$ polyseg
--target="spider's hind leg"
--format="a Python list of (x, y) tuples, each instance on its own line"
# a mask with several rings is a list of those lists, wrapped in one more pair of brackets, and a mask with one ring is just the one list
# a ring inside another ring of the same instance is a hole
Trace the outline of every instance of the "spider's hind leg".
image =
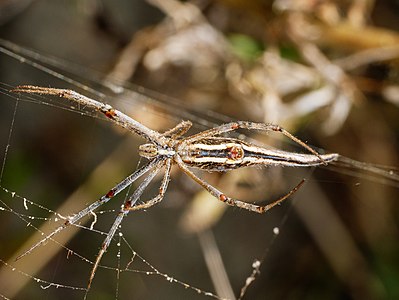
[(238, 207), (249, 211), (258, 213), (262, 214), (279, 204), (289, 197), (295, 193), (301, 188), (305, 181), (305, 179), (301, 180), (296, 186), (287, 193), (281, 197), (269, 204), (263, 206), (249, 203), (239, 200), (231, 198), (227, 196), (219, 190), (206, 182), (193, 173), (183, 162), (180, 158), (176, 158), (176, 162), (182, 171), (183, 171), (190, 177), (199, 184), (205, 189), (213, 196), (217, 199), (231, 206)]

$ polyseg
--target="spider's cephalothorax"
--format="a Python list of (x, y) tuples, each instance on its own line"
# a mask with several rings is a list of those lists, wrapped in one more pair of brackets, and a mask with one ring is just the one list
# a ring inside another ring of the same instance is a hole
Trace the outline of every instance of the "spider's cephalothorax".
[(139, 146), (139, 154), (140, 156), (148, 159), (152, 159), (158, 156), (162, 156), (171, 157), (175, 155), (177, 153), (174, 150), (169, 148), (170, 147), (164, 148), (156, 145), (152, 143), (146, 143), (148, 144), (143, 144)]

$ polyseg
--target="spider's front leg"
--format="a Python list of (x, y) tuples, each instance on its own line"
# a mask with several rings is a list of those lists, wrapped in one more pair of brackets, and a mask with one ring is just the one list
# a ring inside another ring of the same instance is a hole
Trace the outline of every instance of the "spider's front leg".
[(151, 142), (162, 142), (165, 138), (159, 133), (147, 127), (120, 111), (109, 105), (90, 98), (75, 91), (67, 89), (52, 88), (28, 85), (21, 85), (10, 91), (16, 93), (20, 93), (44, 95), (58, 96), (66, 99), (83, 107), (88, 107), (98, 111), (107, 117), (107, 119), (115, 124), (139, 135)]

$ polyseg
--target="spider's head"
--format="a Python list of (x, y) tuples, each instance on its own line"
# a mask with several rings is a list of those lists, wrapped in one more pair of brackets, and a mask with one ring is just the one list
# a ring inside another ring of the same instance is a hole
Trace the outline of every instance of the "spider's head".
[(143, 157), (150, 159), (156, 157), (158, 154), (158, 150), (156, 145), (151, 143), (146, 143), (148, 144), (143, 144), (139, 146), (139, 154), (142, 158)]

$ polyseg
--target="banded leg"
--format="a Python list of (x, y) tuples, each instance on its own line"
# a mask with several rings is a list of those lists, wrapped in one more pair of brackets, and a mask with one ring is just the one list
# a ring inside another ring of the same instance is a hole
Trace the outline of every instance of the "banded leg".
[(27, 85), (21, 85), (12, 90), (12, 92), (17, 93), (21, 93), (45, 95), (52, 95), (61, 97), (83, 106), (84, 107), (89, 107), (98, 111), (105, 115), (110, 121), (139, 135), (152, 142), (159, 142), (164, 140), (161, 134), (147, 127), (118, 110), (114, 108), (109, 104), (105, 104), (85, 96), (72, 90), (66, 89), (51, 88)]
[(55, 229), (54, 231), (49, 234), (32, 246), (27, 250), (16, 258), (15, 260), (18, 260), (27, 255), (31, 253), (33, 250), (42, 245), (52, 238), (52, 237), (66, 228), (70, 225), (74, 224), (87, 215), (95, 210), (102, 205), (106, 203), (119, 193), (129, 186), (139, 178), (153, 168), (159, 163), (159, 159), (154, 159), (139, 169), (123, 180), (119, 183), (106, 194), (96, 201), (90, 205), (83, 209), (73, 216), (67, 219), (64, 224)]
[(212, 195), (219, 200), (227, 204), (228, 205), (238, 207), (253, 212), (260, 213), (264, 213), (280, 203), (298, 191), (304, 183), (305, 179), (301, 180), (293, 189), (283, 196), (279, 198), (273, 202), (264, 206), (258, 205), (253, 204), (231, 198), (227, 196), (216, 188), (206, 182), (194, 174), (184, 163), (180, 158), (176, 158), (176, 162), (181, 169), (190, 177), (208, 191)]
[(162, 167), (162, 165), (158, 159), (157, 164), (151, 172), (136, 189), (130, 198), (126, 200), (122, 208), (110, 229), (106, 237), (103, 242), (92, 268), (88, 284), (88, 290), (89, 290), (93, 280), (95, 273), (104, 254), (107, 250), (116, 232), (124, 218), (130, 212), (130, 208), (135, 205), (135, 204), (149, 184), (154, 178), (158, 174)]
[(221, 134), (226, 133), (240, 129), (254, 130), (265, 131), (273, 131), (281, 133), (307, 150), (313, 154), (318, 157), (323, 164), (327, 165), (323, 158), (320, 154), (305, 143), (293, 135), (283, 128), (278, 125), (267, 123), (259, 123), (244, 121), (238, 121), (221, 125), (188, 137), (183, 139), (184, 143), (190, 144), (202, 139), (209, 137), (216, 136)]
[(150, 200), (138, 205), (134, 205), (130, 207), (127, 208), (132, 211), (137, 210), (146, 209), (162, 201), (166, 192), (170, 178), (170, 176), (172, 161), (170, 158), (166, 160), (165, 165), (165, 172), (161, 185), (159, 189), (159, 193), (157, 196)]

